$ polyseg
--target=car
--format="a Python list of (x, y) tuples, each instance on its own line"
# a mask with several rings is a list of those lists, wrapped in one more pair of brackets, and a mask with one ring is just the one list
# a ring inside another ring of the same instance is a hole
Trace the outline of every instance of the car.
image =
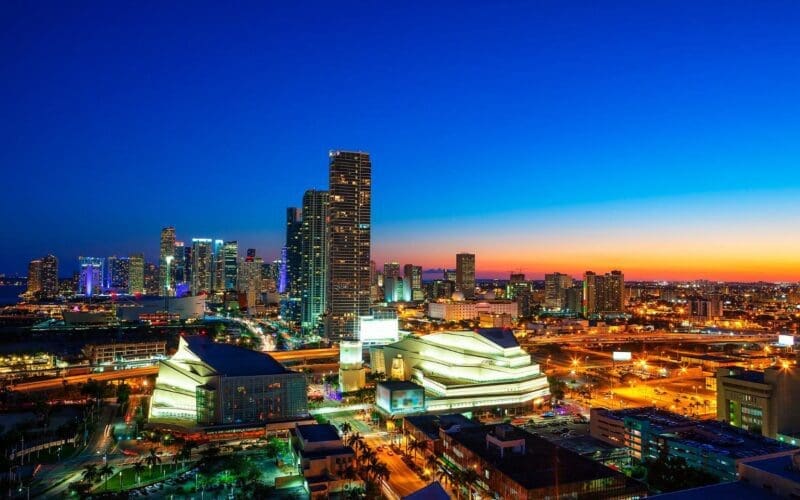
[(387, 454), (390, 456), (392, 456), (395, 454), (390, 450), (388, 452), (387, 450)]

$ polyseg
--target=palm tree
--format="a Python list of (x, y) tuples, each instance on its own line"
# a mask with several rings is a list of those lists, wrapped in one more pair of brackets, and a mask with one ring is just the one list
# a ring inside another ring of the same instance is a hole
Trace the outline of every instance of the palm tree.
[(162, 459), (159, 455), (158, 457), (156, 448), (150, 448), (149, 453), (144, 460), (152, 472), (152, 467), (161, 463)]
[(83, 480), (89, 483), (93, 483), (98, 477), (98, 466), (95, 464), (89, 464), (84, 467), (84, 470), (82, 474)]
[(363, 451), (363, 447), (365, 444), (363, 437), (356, 431), (345, 438), (345, 444), (353, 448), (358, 458), (359, 452)]
[(348, 480), (348, 487), (352, 486), (352, 481), (358, 477), (357, 469), (352, 465), (354, 464), (350, 463), (344, 468), (341, 473), (341, 477)]
[(139, 461), (134, 464), (133, 468), (135, 475), (136, 479), (136, 483), (137, 487), (140, 482), (140, 476), (142, 471), (144, 471), (145, 467), (141, 460)]
[(348, 433), (352, 431), (352, 426), (349, 422), (345, 421), (339, 426), (341, 431), (344, 436), (347, 436)]
[(473, 483), (478, 479), (478, 474), (473, 468), (467, 468), (459, 474), (459, 488), (463, 485), (467, 489), (468, 493), (468, 498), (472, 498)]
[(108, 485), (108, 480), (114, 472), (114, 468), (109, 465), (110, 464), (106, 464), (97, 471), (102, 477), (104, 481), (104, 487), (107, 491)]
[(376, 483), (379, 479), (381, 480), (388, 481), (390, 475), (390, 471), (385, 462), (379, 462), (372, 467), (373, 470), (374, 480)]
[(433, 482), (436, 475), (436, 467), (438, 463), (437, 457), (433, 454), (430, 454), (425, 457), (425, 468), (430, 470), (431, 482)]

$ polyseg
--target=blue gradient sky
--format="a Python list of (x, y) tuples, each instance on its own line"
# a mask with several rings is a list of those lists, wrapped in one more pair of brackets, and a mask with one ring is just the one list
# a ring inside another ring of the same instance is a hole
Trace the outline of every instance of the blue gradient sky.
[(318, 2), (297, 6), (237, 3), (237, 8), (194, 2), (164, 7), (161, 2), (4, 2), (0, 7), (0, 147), (3, 186), (0, 207), (7, 243), (0, 246), (0, 273), (24, 272), (29, 259), (53, 251), (66, 271), (79, 254), (106, 256), (141, 251), (155, 257), (160, 227), (175, 224), (180, 239), (202, 236), (236, 239), (270, 259), (279, 255), (285, 207), (299, 203), (304, 189), (327, 185), (327, 151), (332, 148), (369, 150), (374, 156), (374, 255), (377, 262), (393, 258), (430, 267), (452, 266), (455, 251), (476, 250), (479, 274), (494, 275), (521, 268), (533, 276), (554, 269), (575, 273), (619, 267), (635, 278), (799, 279), (800, 160), (800, 2), (586, 2), (460, 2), (387, 6), (383, 3)]

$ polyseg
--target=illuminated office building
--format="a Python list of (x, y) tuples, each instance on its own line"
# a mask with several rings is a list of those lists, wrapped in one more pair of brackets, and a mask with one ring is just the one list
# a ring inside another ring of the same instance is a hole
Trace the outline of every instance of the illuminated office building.
[(78, 287), (78, 294), (90, 296), (102, 293), (103, 290), (104, 258), (86, 257), (80, 257), (79, 260), (80, 267)]
[(174, 257), (170, 267), (171, 271), (173, 287), (177, 290), (180, 286), (189, 283), (189, 273), (187, 271), (187, 265), (191, 265), (186, 259), (191, 255), (190, 251), (190, 247), (186, 247), (183, 241), (176, 241), (173, 253)]
[(169, 295), (174, 294), (174, 288), (171, 284), (173, 278), (167, 273), (171, 273), (171, 262), (167, 263), (174, 257), (176, 239), (175, 234), (175, 228), (170, 226), (162, 229), (160, 241), (159, 268), (159, 295)]
[(422, 284), (422, 267), (409, 264), (404, 265), (404, 277), (407, 290), (404, 293), (404, 301), (420, 301), (424, 300), (424, 294)]
[(371, 219), (371, 162), (369, 153), (341, 151), (332, 151), (329, 155), (329, 246), (328, 314), (326, 318), (326, 332), (328, 337), (335, 340), (357, 338), (358, 317), (370, 314), (370, 251)]
[(145, 262), (143, 254), (135, 254), (130, 256), (129, 261), (129, 278), (128, 285), (129, 283), (128, 293), (132, 295), (137, 294), (143, 294), (145, 290), (144, 277)]
[(392, 375), (392, 378), (413, 382), (425, 390), (425, 411), (430, 412), (462, 412), (481, 409), (518, 408), (528, 412), (549, 397), (549, 386), (546, 375), (541, 372), (540, 368), (520, 346), (510, 330), (491, 329), (474, 331), (449, 331), (420, 336), (408, 336), (395, 343), (373, 349), (382, 351), (381, 364), (373, 362), (372, 370)]
[(58, 276), (58, 261), (56, 257), (52, 255), (48, 255), (40, 259), (35, 259), (29, 263), (28, 272), (28, 284), (26, 294), (32, 298), (52, 298), (60, 296)]
[(287, 292), (294, 297), (299, 295), (303, 285), (301, 277), (302, 247), (303, 212), (301, 208), (293, 207), (287, 208), (286, 219), (286, 232), (285, 236)]
[(514, 318), (519, 316), (518, 302), (503, 300), (484, 300), (474, 301), (452, 300), (444, 300), (446, 301), (428, 302), (428, 317), (448, 321), (457, 321), (478, 319), (481, 314), (500, 315), (506, 314)]
[(118, 293), (127, 293), (129, 288), (130, 274), (130, 262), (129, 258), (125, 257), (110, 256), (107, 260), (108, 264), (108, 278), (106, 288), (110, 291)]
[(223, 244), (224, 276), (224, 290), (232, 290), (236, 289), (236, 283), (238, 272), (238, 241), (228, 241)]
[(207, 238), (193, 238), (192, 243), (191, 292), (193, 296), (202, 293), (209, 293), (212, 288), (212, 263), (213, 257), (212, 244), (212, 240)]
[(571, 276), (556, 272), (545, 275), (545, 307), (550, 310), (560, 311), (566, 308), (566, 290), (572, 287), (572, 280)]
[(265, 423), (305, 418), (308, 414), (305, 376), (301, 373), (290, 371), (267, 354), (227, 344), (214, 342), (206, 336), (180, 337), (178, 350), (171, 358), (160, 362), (158, 376), (149, 411), (151, 423), (169, 423), (188, 426), (199, 426)]
[(329, 198), (327, 191), (309, 190), (304, 193), (302, 210), (303, 214), (301, 237), (301, 280), (302, 284), (301, 309), (301, 324), (304, 331), (309, 332), (316, 330), (321, 316), (325, 313), (327, 300), (328, 261), (327, 248), (327, 223)]
[(456, 288), (463, 293), (465, 298), (469, 299), (474, 297), (476, 280), (475, 273), (475, 255), (467, 253), (460, 253), (456, 255)]

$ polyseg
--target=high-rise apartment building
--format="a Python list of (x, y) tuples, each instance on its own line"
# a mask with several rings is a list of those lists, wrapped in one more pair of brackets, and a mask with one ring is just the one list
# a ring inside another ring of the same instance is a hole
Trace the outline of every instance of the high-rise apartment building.
[(475, 293), (475, 255), (468, 253), (460, 253), (456, 255), (456, 288), (463, 293), (465, 298), (469, 299), (474, 297)]
[(246, 260), (250, 261), (254, 261), (256, 257), (256, 249), (254, 248), (248, 248), (246, 251)]
[(90, 296), (102, 293), (103, 288), (104, 262), (104, 258), (86, 257), (79, 257), (80, 270), (78, 286), (78, 293), (86, 296)]
[(562, 310), (566, 308), (566, 290), (572, 287), (572, 277), (568, 275), (557, 272), (545, 275), (545, 307), (550, 310)]
[(213, 257), (212, 240), (207, 238), (194, 238), (192, 241), (192, 272), (191, 291), (192, 295), (197, 295), (201, 293), (209, 293), (212, 289), (212, 265)]
[(159, 264), (159, 295), (174, 295), (174, 288), (172, 285), (172, 277), (167, 273), (171, 273), (172, 263), (174, 256), (176, 239), (175, 234), (175, 228), (171, 226), (163, 228), (161, 232)]
[(619, 314), (624, 312), (624, 277), (621, 271), (615, 270), (603, 275), (598, 275), (594, 272), (588, 271), (584, 274), (583, 293), (583, 312), (584, 316), (613, 314)]
[(332, 339), (358, 339), (358, 317), (369, 315), (370, 297), (371, 175), (371, 161), (368, 152), (332, 151), (329, 155), (329, 253), (328, 314), (326, 322), (327, 336)]
[(27, 288), (26, 292), (30, 297), (35, 297), (41, 294), (42, 288), (42, 259), (36, 259), (29, 262), (27, 279)]
[(145, 263), (143, 254), (134, 254), (129, 257), (129, 270), (128, 293), (132, 294), (142, 294), (145, 292), (144, 273)]
[(400, 277), (400, 264), (397, 262), (389, 262), (384, 264), (383, 277), (385, 281), (388, 278), (396, 278)]
[(300, 273), (302, 285), (301, 300), (301, 324), (304, 331), (314, 331), (317, 327), (321, 316), (325, 313), (327, 300), (327, 282), (328, 278), (327, 269), (328, 262), (327, 239), (327, 221), (329, 205), (329, 196), (327, 191), (309, 190), (304, 193), (302, 210), (301, 249), (301, 266)]
[(236, 289), (236, 283), (238, 272), (238, 241), (226, 241), (223, 246), (224, 270), (224, 286), (225, 290), (232, 290)]
[(181, 241), (176, 241), (174, 249), (174, 258), (170, 267), (172, 276), (173, 287), (177, 290), (180, 285), (184, 285), (189, 282), (187, 270), (187, 255), (191, 254), (186, 252), (188, 247)]

